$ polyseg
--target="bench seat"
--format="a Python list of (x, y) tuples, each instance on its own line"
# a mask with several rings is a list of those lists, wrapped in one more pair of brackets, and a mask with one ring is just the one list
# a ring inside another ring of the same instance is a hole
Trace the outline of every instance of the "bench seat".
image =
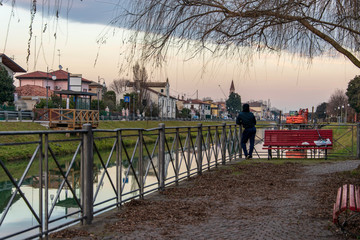
[(341, 213), (346, 211), (348, 209), (356, 213), (360, 212), (360, 194), (359, 187), (355, 186), (351, 184), (346, 184), (339, 188), (337, 194), (336, 201), (333, 208), (333, 223), (339, 225), (342, 229), (346, 224), (347, 220), (354, 215), (348, 214), (346, 214), (344, 219), (343, 222), (340, 222), (339, 217)]
[[(299, 130), (265, 130), (263, 149), (268, 149), (268, 159), (272, 158), (271, 150), (304, 150), (308, 149), (313, 150), (325, 150), (325, 158), (327, 158), (327, 150), (332, 148), (333, 141), (333, 137), (332, 130), (328, 130), (320, 129), (319, 130), (313, 129), (303, 129)], [(327, 144), (322, 145), (318, 145), (313, 141), (318, 141), (319, 140), (328, 140)]]

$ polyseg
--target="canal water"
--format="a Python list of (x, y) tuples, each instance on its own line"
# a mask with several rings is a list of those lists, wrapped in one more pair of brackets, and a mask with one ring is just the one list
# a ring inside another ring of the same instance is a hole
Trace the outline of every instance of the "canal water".
[[(7, 236), (10, 234), (38, 225), (38, 222), (19, 193), (17, 193), (8, 212), (0, 228), (0, 238)], [(117, 202), (113, 200), (97, 206), (97, 204), (112, 198), (116, 196), (111, 183), (101, 164), (95, 164), (94, 173), (94, 194), (99, 189), (96, 195), (94, 212)], [(72, 193), (66, 183), (59, 194), (49, 221), (76, 212), (80, 210), (76, 202)], [(39, 175), (33, 175), (25, 178), (21, 188), (27, 200), (37, 214), (39, 211)], [(127, 162), (123, 162), (122, 170), (123, 200), (127, 200), (138, 194), (138, 185), (132, 170)], [(6, 207), (16, 189), (10, 181), (0, 181), (0, 219), (4, 217)], [(49, 174), (49, 187), (48, 191), (49, 197), (49, 210), (50, 210), (58, 194), (58, 190), (63, 178), (57, 169), (50, 169)], [(144, 161), (145, 172), (147, 172), (145, 182), (145, 186), (152, 185), (144, 190), (146, 191), (153, 190), (158, 187), (155, 172), (149, 158), (145, 158)], [(71, 169), (68, 179), (77, 196), (80, 200), (80, 170), (78, 164)], [(173, 166), (170, 162), (170, 154), (165, 155), (166, 174), (167, 178), (175, 177)], [(64, 219), (63, 219), (49, 225), (49, 229), (79, 218), (79, 213)], [(116, 167), (114, 162), (106, 169), (114, 185), (116, 185)], [(23, 239), (38, 233), (38, 227), (30, 232), (11, 238), (12, 239)], [(196, 171), (196, 161), (194, 156), (191, 152), (191, 158), (190, 167), (192, 173)], [(180, 172), (186, 172), (187, 168), (185, 164), (184, 159), (180, 156)], [(134, 171), (138, 174), (137, 158), (134, 158), (133, 163)], [(153, 160), (154, 166), (157, 172), (158, 166), (157, 167), (158, 157), (154, 155)], [(46, 205), (44, 199), (42, 204)]]

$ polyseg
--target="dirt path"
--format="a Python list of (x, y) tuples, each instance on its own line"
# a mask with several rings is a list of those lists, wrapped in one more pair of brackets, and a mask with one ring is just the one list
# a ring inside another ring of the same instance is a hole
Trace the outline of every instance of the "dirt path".
[(234, 164), (219, 168), (218, 170), (204, 173), (202, 176), (183, 182), (180, 186), (167, 189), (163, 194), (156, 194), (143, 200), (138, 200), (128, 203), (119, 211), (112, 211), (96, 218), (92, 226), (77, 227), (54, 234), (53, 238), (110, 239), (344, 239), (343, 235), (336, 230), (331, 222), (331, 211), (337, 188), (344, 182), (344, 178), (340, 177), (335, 172), (351, 170), (359, 165), (360, 161), (341, 161), (343, 162), (321, 164), (306, 166), (294, 163), (278, 164), (263, 163), (243, 164)]

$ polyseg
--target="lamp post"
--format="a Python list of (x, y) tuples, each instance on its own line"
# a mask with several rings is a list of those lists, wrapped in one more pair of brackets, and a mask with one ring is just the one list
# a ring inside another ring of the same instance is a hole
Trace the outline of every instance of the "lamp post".
[(152, 120), (152, 116), (153, 106), (151, 102), (150, 107), (150, 120)]
[[(47, 66), (47, 70), (46, 85), (46, 109), (48, 109), (48, 93), (50, 86), (48, 84), (49, 74), (50, 74), (49, 72), (54, 70), (50, 69), (50, 71)], [(51, 73), (52, 79), (52, 80), (56, 80), (56, 76), (52, 74)]]
[[(104, 88), (106, 87), (105, 79), (104, 78), (100, 78), (100, 76), (98, 76), (98, 86), (103, 86), (101, 87)], [(99, 119), (100, 117), (100, 103), (99, 105), (100, 97), (100, 87), (96, 88), (98, 89), (97, 95), (98, 105)], [(103, 80), (103, 84), (101, 85), (100, 84), (100, 80)]]
[(344, 122), (347, 123), (347, 121), (348, 115), (347, 117), (348, 113), (347, 113), (349, 106), (350, 108), (350, 104), (346, 104), (345, 107), (345, 113)]
[[(139, 101), (141, 101), (140, 96), (140, 89), (137, 90), (138, 98), (138, 110), (140, 114), (140, 106), (141, 102)], [(135, 104), (135, 101), (134, 102)]]

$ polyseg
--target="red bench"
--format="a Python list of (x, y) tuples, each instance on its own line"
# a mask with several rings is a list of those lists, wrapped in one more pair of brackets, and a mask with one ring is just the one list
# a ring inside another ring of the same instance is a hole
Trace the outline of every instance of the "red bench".
[[(327, 150), (332, 149), (333, 143), (333, 137), (332, 130), (327, 130), (319, 129), (321, 130), (311, 129), (303, 129), (299, 130), (265, 130), (263, 149), (268, 149), (268, 159), (272, 159), (272, 150), (304, 150), (308, 149), (313, 150), (325, 150), (325, 159), (327, 159)], [(319, 141), (317, 145), (314, 141)]]
[[(348, 184), (344, 185), (338, 189), (336, 201), (333, 208), (333, 223), (339, 225), (343, 231), (345, 229), (344, 228), (350, 219), (354, 219), (354, 216), (358, 214), (359, 211), (360, 213), (360, 194), (359, 187), (355, 186), (351, 184), (347, 185)], [(343, 217), (340, 221), (340, 215), (344, 212), (345, 212)], [(355, 213), (348, 212), (346, 211), (349, 210), (354, 212)]]

